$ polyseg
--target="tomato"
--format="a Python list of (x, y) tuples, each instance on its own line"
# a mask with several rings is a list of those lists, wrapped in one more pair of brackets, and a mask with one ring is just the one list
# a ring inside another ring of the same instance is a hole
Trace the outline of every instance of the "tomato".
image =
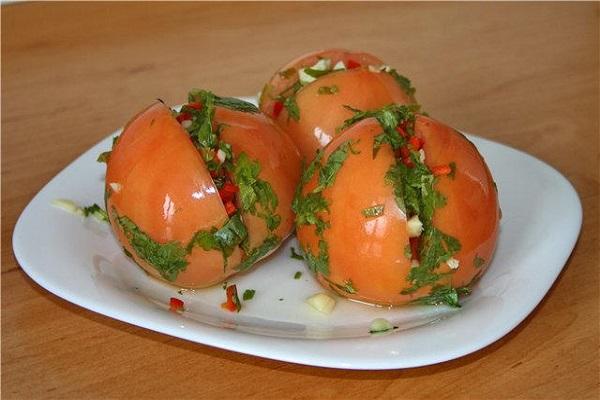
[[(260, 107), (263, 112), (273, 118), (277, 124), (288, 133), (305, 159), (310, 162), (317, 150), (324, 147), (337, 135), (336, 131), (353, 113), (343, 106), (349, 106), (362, 110), (374, 110), (391, 103), (404, 104), (416, 103), (412, 94), (407, 92), (388, 72), (372, 72), (368, 66), (381, 66), (384, 62), (368, 53), (357, 53), (336, 49), (312, 53), (301, 57), (289, 63), (278, 71), (264, 87), (260, 100)], [(299, 112), (299, 119), (296, 121), (285, 108), (280, 95), (289, 96), (289, 88), (298, 81), (298, 70), (315, 64), (321, 58), (330, 59), (332, 68), (338, 61), (343, 61), (348, 69), (331, 72), (300, 88), (295, 97)]]
[[(430, 168), (437, 165), (455, 165), (454, 174), (436, 177), (434, 188), (446, 197), (446, 205), (436, 209), (432, 221), (436, 228), (460, 241), (461, 249), (452, 256), (458, 263), (458, 269), (451, 269), (445, 262), (439, 265), (436, 272), (449, 274), (441, 276), (434, 284), (425, 285), (412, 292), (406, 292), (412, 284), (408, 277), (418, 257), (414, 254), (421, 238), (409, 238), (406, 213), (398, 206), (394, 194), (394, 186), (386, 181), (386, 175), (397, 161), (395, 153), (390, 145), (383, 144), (373, 156), (374, 138), (382, 132), (382, 126), (373, 118), (365, 119), (348, 128), (343, 135), (335, 138), (324, 150), (320, 165), (326, 165), (330, 156), (347, 144), (352, 144), (332, 184), (320, 192), (328, 204), (328, 210), (322, 210), (315, 214), (329, 223), (320, 237), (313, 224), (298, 224), (297, 236), (302, 249), (316, 257), (320, 256), (322, 242), (326, 243), (327, 267), (320, 265), (315, 268), (318, 280), (324, 287), (332, 289), (342, 296), (369, 303), (384, 305), (401, 305), (429, 295), (435, 286), (442, 286), (458, 288), (471, 285), (484, 271), (492, 257), (498, 233), (499, 217), (498, 198), (490, 172), (478, 151), (463, 135), (435, 120), (416, 115), (415, 134), (425, 153), (425, 165)], [(306, 196), (317, 187), (318, 173), (302, 186), (301, 194)], [(377, 206), (381, 211), (380, 215), (365, 216), (365, 211)]]
[[(170, 109), (161, 103), (156, 103), (140, 113), (124, 128), (112, 151), (107, 164), (106, 183), (106, 205), (112, 227), (121, 244), (137, 263), (152, 276), (182, 287), (206, 287), (217, 283), (238, 272), (237, 267), (246, 255), (239, 245), (234, 247), (225, 264), (223, 252), (215, 249), (204, 250), (201, 246), (187, 246), (197, 232), (222, 228), (229, 220), (228, 211), (205, 163), (189, 135), (173, 115)], [(214, 125), (222, 124), (221, 140), (231, 144), (235, 163), (242, 151), (260, 165), (259, 178), (269, 182), (278, 198), (277, 212), (281, 217), (281, 224), (273, 233), (283, 240), (292, 231), (291, 201), (300, 171), (299, 155), (288, 137), (276, 127), (264, 116), (258, 113), (247, 113), (216, 107)], [(161, 257), (168, 258), (171, 254), (160, 253), (155, 249), (161, 246), (165, 249), (176, 249), (177, 259), (187, 265), (170, 279), (152, 262)], [(265, 238), (268, 231), (263, 220), (257, 221), (255, 216), (242, 214), (251, 244), (250, 249)], [(140, 243), (135, 244), (123, 225), (124, 218), (134, 224), (137, 230), (143, 234), (152, 257), (139, 252)], [(238, 199), (234, 208), (241, 208)], [(241, 143), (252, 143), (252, 148)], [(228, 185), (225, 190), (233, 190)]]

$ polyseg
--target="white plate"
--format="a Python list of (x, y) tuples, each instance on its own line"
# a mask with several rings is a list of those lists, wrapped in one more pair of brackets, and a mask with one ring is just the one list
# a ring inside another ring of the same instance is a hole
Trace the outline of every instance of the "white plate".
[[(316, 366), (355, 369), (390, 369), (423, 366), (456, 358), (473, 352), (496, 341), (517, 326), (535, 307), (548, 291), (571, 253), (580, 230), (582, 214), (579, 198), (570, 183), (554, 169), (527, 154), (481, 138), (469, 136), (485, 157), (498, 185), (503, 216), (499, 241), (494, 260), (470, 297), (463, 300), (463, 308), (457, 311), (442, 307), (376, 308), (340, 299), (331, 316), (321, 315), (305, 304), (306, 297), (321, 290), (302, 263), (289, 257), (291, 245), (297, 247), (293, 237), (255, 271), (229, 280), (237, 284), (240, 297), (245, 289), (256, 289), (255, 299), (243, 303), (243, 311), (235, 315), (219, 308), (225, 297), (221, 287), (180, 294), (174, 289), (150, 278), (127, 258), (105, 224), (71, 215), (51, 206), (53, 199), (68, 198), (84, 205), (102, 204), (104, 165), (95, 161), (98, 154), (110, 148), (111, 138), (116, 132), (79, 157), (46, 185), (28, 205), (18, 220), (13, 237), (14, 254), (25, 272), (39, 284), (54, 294), (83, 307), (116, 319), (167, 334), (211, 346), (274, 359)], [(377, 317), (386, 318), (400, 328), (386, 336), (368, 336), (370, 322)], [(167, 311), (170, 296), (184, 299), (186, 312), (180, 315)], [(303, 271), (301, 280), (292, 279), (296, 271)]]

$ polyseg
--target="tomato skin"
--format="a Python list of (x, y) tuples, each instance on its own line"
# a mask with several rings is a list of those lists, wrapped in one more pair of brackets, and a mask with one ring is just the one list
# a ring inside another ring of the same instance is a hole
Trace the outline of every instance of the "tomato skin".
[[(373, 160), (372, 154), (373, 138), (381, 132), (381, 126), (373, 119), (366, 119), (349, 128), (343, 135), (335, 138), (324, 150), (323, 164), (331, 153), (348, 140), (359, 140), (351, 147), (361, 153), (349, 155), (338, 172), (333, 185), (321, 192), (329, 204), (329, 212), (321, 216), (331, 225), (322, 235), (328, 245), (330, 274), (325, 276), (318, 272), (317, 278), (324, 287), (332, 289), (342, 296), (369, 303), (390, 306), (406, 304), (429, 293), (432, 287), (424, 287), (409, 295), (401, 295), (401, 291), (411, 286), (407, 279), (412, 263), (405, 255), (405, 249), (410, 247), (406, 224), (406, 215), (396, 205), (392, 186), (385, 183), (385, 174), (394, 162), (394, 153), (389, 145), (382, 146)], [(454, 180), (447, 176), (438, 178), (436, 188), (447, 197), (447, 205), (435, 211), (433, 222), (438, 229), (457, 238), (463, 247), (454, 257), (461, 263), (448, 279), (439, 280), (439, 284), (451, 284), (455, 287), (469, 285), (482, 273), (492, 257), (498, 233), (499, 215), (497, 196), (489, 170), (473, 145), (455, 130), (429, 118), (418, 116), (415, 127), (416, 136), (423, 140), (427, 166), (456, 163)], [(297, 227), (297, 236), (301, 247), (317, 255), (319, 238), (313, 226), (304, 225)], [(368, 218), (362, 215), (362, 210), (375, 205), (384, 205), (384, 215)], [(357, 293), (348, 293), (330, 285), (330, 281), (343, 286), (345, 281), (351, 281)], [(316, 176), (301, 189), (305, 195), (316, 186)], [(475, 255), (487, 260), (485, 266), (476, 269), (473, 262)], [(442, 272), (452, 271), (444, 263), (437, 271)]]
[[(374, 110), (391, 103), (404, 104), (415, 104), (414, 96), (406, 94), (393, 77), (384, 72), (372, 72), (367, 69), (368, 65), (383, 65), (381, 60), (367, 53), (357, 53), (344, 50), (334, 49), (309, 54), (296, 59), (279, 70), (271, 79), (261, 94), (260, 105), (261, 110), (274, 119), (276, 123), (288, 133), (298, 148), (303, 158), (308, 161), (312, 160), (317, 150), (324, 147), (337, 135), (336, 131), (352, 113), (343, 106), (347, 105), (362, 110)], [(350, 59), (363, 67), (332, 72), (301, 88), (296, 95), (296, 101), (301, 115), (298, 121), (292, 119), (277, 97), (283, 91), (296, 81), (296, 75), (287, 79), (281, 75), (291, 68), (295, 71), (303, 67), (311, 66), (320, 58), (330, 58), (333, 66), (337, 61), (344, 61), (347, 65)], [(337, 86), (338, 92), (331, 94), (319, 94), (319, 88)]]
[[(185, 247), (196, 232), (222, 226), (228, 219), (227, 212), (206, 166), (187, 133), (172, 115), (170, 109), (161, 103), (155, 103), (139, 114), (125, 127), (114, 148), (107, 163), (106, 184), (107, 195), (106, 204), (111, 225), (119, 241), (141, 267), (153, 277), (164, 280), (156, 269), (138, 257), (116, 220), (116, 216), (126, 216), (154, 240), (160, 243), (175, 241)], [(229, 111), (217, 108), (215, 121), (220, 123), (225, 121), (240, 132), (228, 135), (241, 138), (249, 121), (253, 121), (255, 128), (253, 143), (258, 150), (248, 155), (259, 162), (262, 168), (260, 177), (276, 176), (277, 183), (271, 184), (280, 198), (279, 210), (284, 221), (276, 232), (282, 239), (291, 232), (291, 199), (294, 189), (287, 187), (296, 184), (300, 171), (300, 163), (298, 154), (285, 135), (278, 131), (263, 115)], [(171, 284), (183, 287), (196, 288), (210, 286), (220, 282), (237, 272), (235, 268), (242, 259), (243, 253), (239, 246), (235, 248), (225, 267), (221, 252), (216, 250), (206, 251), (196, 245), (187, 257), (188, 265)], [(264, 149), (273, 146), (273, 142), (278, 143), (283, 155), (275, 154), (266, 159)], [(250, 238), (260, 238), (263, 231), (248, 225)], [(272, 165), (277, 164), (275, 160), (290, 165), (273, 172)], [(289, 176), (295, 176), (295, 181), (281, 183)], [(235, 157), (238, 146), (232, 142)], [(219, 115), (226, 115), (222, 122)]]

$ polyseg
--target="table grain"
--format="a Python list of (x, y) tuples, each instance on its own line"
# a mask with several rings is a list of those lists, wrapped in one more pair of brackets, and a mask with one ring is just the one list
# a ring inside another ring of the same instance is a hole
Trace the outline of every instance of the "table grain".
[[(595, 399), (599, 397), (599, 241), (598, 232), (599, 146), (599, 3), (390, 3), (20, 3), (1, 6), (2, 253), (1, 258), (2, 397), (7, 399), (154, 398), (437, 398), (483, 398)], [(512, 332), (485, 349), (455, 360), (427, 367), (386, 371), (349, 371), (303, 366), (224, 351), (159, 334), (90, 312), (48, 293), (25, 275), (12, 255), (11, 235), (18, 216), (37, 191), (77, 156), (126, 122), (131, 116), (158, 96), (173, 105), (184, 101), (188, 88), (207, 87), (222, 95), (254, 95), (277, 67), (302, 53), (325, 47), (343, 47), (373, 52), (413, 80), (419, 101), (431, 115), (457, 128), (524, 150), (560, 170), (575, 186), (583, 202), (584, 220), (580, 240), (556, 283), (536, 310)]]

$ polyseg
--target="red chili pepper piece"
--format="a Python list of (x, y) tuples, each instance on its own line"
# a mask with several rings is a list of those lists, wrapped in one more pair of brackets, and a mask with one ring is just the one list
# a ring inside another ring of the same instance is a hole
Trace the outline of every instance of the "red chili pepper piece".
[(171, 297), (170, 300), (170, 311), (174, 312), (183, 311), (184, 309), (184, 302), (181, 300), (177, 298)]
[(241, 309), (241, 304), (238, 297), (236, 285), (229, 285), (226, 290), (226, 302), (222, 303), (221, 307), (231, 312), (235, 312), (235, 311), (239, 312)]
[(184, 112), (183, 112), (176, 117), (177, 121), (181, 123), (182, 122), (187, 120), (191, 120), (192, 119), (192, 115), (188, 113)]
[(237, 208), (233, 203), (232, 201), (226, 201), (224, 205), (225, 207), (225, 209), (228, 215), (229, 216), (233, 215), (237, 210)]
[(402, 158), (409, 158), (410, 156), (410, 150), (405, 146), (404, 146), (400, 148), (400, 154)]
[(238, 187), (232, 183), (230, 182), (226, 182), (219, 191), (219, 194), (221, 198), (224, 202), (233, 201), (235, 195), (238, 191)]
[(352, 59), (349, 59), (347, 62), (347, 69), (353, 69), (361, 67), (361, 64), (356, 61)]
[(440, 166), (435, 166), (431, 168), (431, 171), (434, 176), (441, 176), (450, 174), (452, 170), (450, 166), (448, 165), (438, 165)]
[(420, 237), (412, 237), (414, 238), (409, 238), (410, 247), (411, 251), (411, 259), (419, 261), (420, 257), (419, 258), (419, 253)]
[(421, 138), (415, 136), (411, 136), (409, 140), (409, 143), (415, 151), (416, 151), (420, 150), (423, 146), (424, 144), (424, 140)]
[(193, 102), (186, 105), (189, 107), (198, 110), (202, 109), (202, 104), (198, 102)]
[(412, 160), (408, 157), (406, 158), (402, 158), (402, 161), (407, 167), (412, 168), (414, 167), (414, 164)]
[(399, 126), (395, 128), (397, 129), (396, 130), (402, 137), (407, 138), (408, 136), (408, 134), (404, 128), (405, 127)]
[(274, 103), (273, 110), (273, 114), (274, 118), (277, 118), (280, 114), (283, 109), (283, 103), (279, 101), (277, 101)]

